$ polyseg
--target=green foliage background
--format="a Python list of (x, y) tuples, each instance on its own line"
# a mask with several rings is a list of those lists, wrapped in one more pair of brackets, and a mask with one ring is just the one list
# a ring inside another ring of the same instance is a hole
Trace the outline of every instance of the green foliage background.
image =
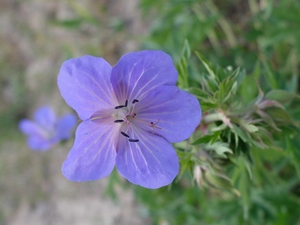
[(287, 225), (300, 224), (300, 137), (299, 132), (300, 108), (299, 104), (300, 22), (300, 2), (295, 0), (281, 1), (217, 1), (142, 0), (141, 5), (146, 20), (151, 18), (151, 34), (145, 38), (142, 48), (162, 49), (174, 57), (179, 73), (178, 86), (194, 94), (200, 101), (203, 111), (202, 123), (190, 139), (183, 143), (176, 144), (181, 163), (181, 172), (177, 180), (169, 187), (151, 191), (136, 187), (136, 195), (148, 208), (148, 212), (154, 224), (221, 224), (266, 224)]

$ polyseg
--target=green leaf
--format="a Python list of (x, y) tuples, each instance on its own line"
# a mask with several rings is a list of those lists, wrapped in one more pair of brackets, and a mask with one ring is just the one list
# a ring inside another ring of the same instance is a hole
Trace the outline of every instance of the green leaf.
[(212, 186), (216, 188), (218, 188), (228, 190), (233, 190), (234, 188), (232, 183), (230, 179), (222, 174), (218, 174), (213, 172), (208, 171), (204, 173), (204, 178), (207, 183)]
[(289, 123), (289, 124), (294, 122), (293, 121), (291, 117), (286, 110), (280, 108), (275, 107), (271, 108), (268, 108), (266, 111), (272, 119), (276, 122), (276, 121), (278, 122), (282, 122), (286, 124)]
[(299, 141), (300, 135), (297, 135), (297, 137), (293, 139), (287, 136), (284, 137), (286, 146), (287, 146), (286, 148), (290, 156), (290, 159), (294, 165), (294, 166), (296, 169), (298, 177), (300, 178), (300, 152), (298, 148), (295, 148), (295, 146), (299, 146)]
[(274, 121), (271, 117), (270, 115), (269, 115), (265, 112), (261, 110), (256, 110), (256, 112), (263, 120), (266, 124), (275, 130), (280, 132), (281, 131), (276, 125)]
[(247, 143), (251, 142), (251, 140), (248, 134), (241, 129), (237, 126), (234, 124), (232, 124), (232, 131), (237, 135), (245, 142)]
[(259, 79), (261, 74), (261, 68), (260, 61), (257, 61), (255, 65), (254, 69), (250, 77), (256, 77), (254, 78)]
[(218, 106), (214, 103), (210, 102), (199, 102), (201, 103), (201, 107), (203, 112), (211, 110), (216, 108)]
[(198, 88), (192, 87), (193, 88), (189, 88), (188, 90), (191, 94), (195, 95), (198, 99), (202, 100), (203, 98), (203, 100), (208, 99), (206, 98), (210, 95), (208, 93)]
[(228, 146), (223, 143), (221, 144), (222, 143), (218, 144), (220, 143), (216, 143), (214, 144), (215, 148), (215, 152), (220, 156), (227, 158), (228, 157), (224, 154), (226, 153), (230, 153), (230, 154), (234, 153), (232, 151)]
[(187, 59), (189, 59), (191, 55), (191, 51), (189, 43), (187, 39), (184, 40), (184, 45), (182, 51), (182, 56)]
[(181, 88), (187, 88), (189, 87), (188, 80), (188, 64), (191, 53), (189, 44), (187, 40), (185, 40), (181, 55), (180, 62), (180, 63), (176, 65), (178, 72), (178, 83)]
[(205, 143), (209, 143), (211, 140), (213, 136), (214, 135), (206, 135), (202, 137), (197, 139), (197, 140), (192, 143), (192, 145), (196, 145)]
[(298, 96), (295, 94), (288, 92), (284, 90), (280, 90), (276, 89), (278, 90), (272, 90), (266, 94), (266, 98), (270, 100), (278, 101), (280, 103), (285, 104), (289, 102), (294, 98), (296, 97), (300, 98), (300, 96)]
[(207, 77), (206, 80), (205, 84), (208, 89), (209, 91), (210, 89), (210, 92), (214, 93), (219, 90), (219, 85), (220, 85), (215, 78), (209, 77)]
[(196, 145), (200, 144), (212, 142), (210, 143), (212, 144), (216, 141), (219, 136), (221, 132), (219, 131), (217, 131), (210, 135), (206, 135), (197, 139), (197, 140), (192, 143), (192, 145)]
[(245, 219), (248, 218), (248, 212), (250, 204), (250, 193), (251, 185), (249, 173), (246, 166), (247, 161), (241, 157), (240, 157), (235, 160), (234, 160), (236, 165), (239, 165), (234, 168), (234, 172), (232, 177), (232, 181), (235, 187), (237, 187), (238, 191), (242, 194), (241, 195), (242, 204), (244, 212), (244, 217)]
[(209, 62), (198, 52), (196, 51), (195, 53), (197, 56), (199, 58), (206, 69), (211, 77), (214, 79), (216, 78), (216, 74), (215, 74), (213, 69)]
[(178, 176), (180, 179), (183, 175), (185, 171), (192, 173), (195, 163), (195, 161), (191, 158), (193, 158), (193, 154), (190, 153), (192, 152), (187, 152), (177, 151), (178, 156), (180, 160), (179, 159), (180, 165), (180, 171)]
[(230, 89), (225, 97), (223, 101), (224, 103), (231, 99), (236, 93), (238, 85), (239, 84), (235, 81), (232, 85)]
[(209, 92), (204, 91), (198, 88), (192, 87), (193, 88), (189, 88), (188, 90), (191, 94), (195, 95), (196, 99), (197, 97), (199, 101), (200, 100), (202, 110), (205, 111), (209, 111), (207, 110), (214, 109), (216, 106), (216, 99), (211, 96), (210, 96)]
[(253, 132), (257, 132), (258, 130), (259, 129), (255, 126), (251, 124), (244, 124), (244, 126), (248, 132), (253, 133)]
[(275, 77), (274, 73), (271, 69), (269, 65), (265, 62), (263, 63), (266, 71), (265, 74), (265, 76), (272, 89), (277, 89), (279, 87), (279, 83), (277, 79)]
[(225, 79), (219, 84), (219, 90), (215, 93), (215, 97), (220, 105), (224, 103), (232, 97), (235, 93), (237, 89), (237, 82), (236, 82), (234, 77), (230, 76)]
[(216, 142), (213, 144), (209, 144), (205, 145), (205, 149), (208, 151), (214, 152), (215, 153), (219, 156), (223, 158), (228, 158), (228, 157), (227, 153), (232, 154), (233, 154), (233, 151), (229, 148), (227, 143), (221, 142)]
[(258, 131), (259, 130), (257, 126), (250, 124), (245, 121), (241, 120), (240, 122), (243, 127), (250, 133), (253, 133)]

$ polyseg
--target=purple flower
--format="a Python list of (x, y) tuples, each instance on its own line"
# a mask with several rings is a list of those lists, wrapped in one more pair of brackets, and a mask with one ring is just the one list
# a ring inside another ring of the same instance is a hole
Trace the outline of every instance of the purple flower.
[(120, 174), (131, 182), (147, 188), (157, 188), (170, 184), (179, 172), (179, 164), (177, 155), (170, 142), (178, 142), (187, 139), (193, 132), (201, 120), (201, 110), (198, 100), (190, 94), (175, 87), (178, 75), (170, 56), (161, 51), (146, 50), (125, 54), (113, 68), (104, 59), (91, 56), (84, 56), (68, 60), (63, 64), (58, 77), (58, 85), (62, 96), (69, 105), (76, 110), (79, 116), (83, 121), (77, 129), (75, 143), (63, 165), (62, 170), (64, 176), (73, 181), (87, 181), (94, 180), (110, 175), (115, 165)]
[(34, 121), (26, 119), (20, 121), (19, 126), (20, 130), (25, 134), (28, 135), (28, 144), (31, 149), (36, 150), (40, 150), (44, 151), (47, 150), (60, 141), (70, 138), (72, 130), (76, 124), (76, 117), (72, 114), (67, 114), (62, 116), (58, 121), (53, 111), (50, 107), (44, 106), (38, 109), (35, 113), (34, 117)]

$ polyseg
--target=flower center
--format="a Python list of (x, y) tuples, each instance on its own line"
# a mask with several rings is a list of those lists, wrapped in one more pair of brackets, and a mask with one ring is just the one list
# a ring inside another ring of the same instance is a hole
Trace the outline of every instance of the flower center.
[(126, 106), (125, 108), (121, 108), (116, 110), (117, 111), (113, 114), (113, 118), (116, 120), (124, 120), (128, 114), (129, 112), (129, 110)]
[(129, 136), (131, 135), (128, 135), (127, 130), (132, 129), (131, 124), (134, 120), (141, 122), (151, 127), (152, 129), (152, 134), (154, 134), (154, 128), (161, 129), (163, 129), (157, 126), (156, 126), (159, 122), (159, 118), (158, 121), (156, 123), (150, 122), (137, 118), (137, 114), (134, 109), (135, 108), (135, 104), (139, 102), (139, 100), (135, 99), (133, 99), (132, 104), (131, 103), (129, 107), (128, 104), (128, 100), (126, 100), (124, 105), (120, 105), (115, 107), (116, 111), (113, 115), (114, 121), (116, 123), (125, 123), (128, 125), (126, 131), (121, 131), (121, 134), (128, 139), (129, 142), (138, 142), (139, 140), (132, 137)]
[(41, 126), (39, 126), (40, 135), (46, 140), (48, 140), (52, 139), (55, 135), (55, 127), (48, 128)]

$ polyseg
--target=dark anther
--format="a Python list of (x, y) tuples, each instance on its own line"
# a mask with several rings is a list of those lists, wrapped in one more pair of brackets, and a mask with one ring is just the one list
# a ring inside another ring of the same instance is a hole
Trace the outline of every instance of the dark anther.
[(132, 102), (132, 104), (139, 102), (137, 99), (134, 99)]
[(126, 99), (125, 104), (124, 106), (127, 107), (128, 103), (128, 99), (127, 101)]
[(120, 106), (116, 106), (115, 109), (119, 109), (125, 107), (124, 105), (118, 105)]
[(121, 131), (121, 134), (126, 137), (129, 138), (130, 138), (130, 136), (124, 132)]
[(118, 123), (124, 122), (124, 120), (116, 120), (113, 122)]
[(154, 125), (153, 122), (150, 122), (151, 125)]
[(131, 142), (138, 142), (140, 140), (136, 139), (128, 139), (130, 143)]

